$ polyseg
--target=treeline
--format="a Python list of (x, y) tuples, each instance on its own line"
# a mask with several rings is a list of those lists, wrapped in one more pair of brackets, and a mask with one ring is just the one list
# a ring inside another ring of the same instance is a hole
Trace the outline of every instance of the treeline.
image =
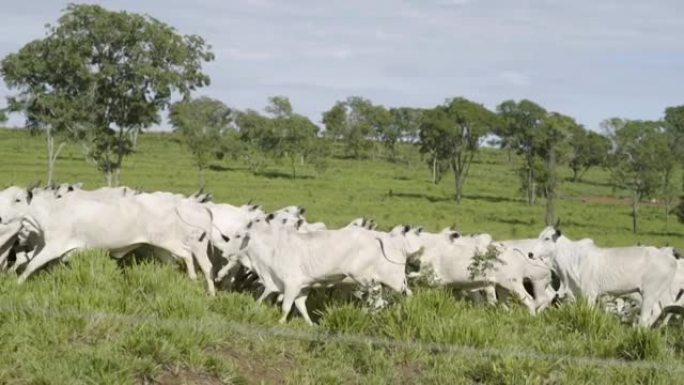
[[(290, 166), (292, 178), (296, 179), (298, 166), (307, 162), (322, 172), (333, 147), (342, 147), (347, 157), (381, 159), (395, 163), (402, 159), (401, 149), (419, 149), (436, 184), (447, 174), (452, 174), (456, 203), (463, 198), (470, 167), (481, 146), (488, 141), (522, 160), (518, 169), (520, 188), (530, 206), (540, 197), (545, 201), (547, 225), (556, 221), (555, 202), (560, 181), (558, 171), (560, 165), (566, 165), (573, 171), (573, 181), (579, 181), (588, 169), (598, 166), (609, 168), (613, 186), (630, 191), (632, 198), (633, 229), (636, 233), (639, 202), (656, 196), (665, 203), (666, 216), (673, 210), (684, 222), (684, 201), (673, 209), (684, 182), (674, 180), (684, 161), (684, 106), (668, 107), (659, 121), (640, 121), (612, 118), (602, 124), (602, 133), (588, 130), (566, 114), (550, 111), (529, 100), (505, 100), (493, 110), (462, 97), (452, 98), (433, 108), (387, 107), (355, 95), (337, 102), (321, 115), (322, 128), (294, 110), (288, 97), (272, 96), (263, 111), (233, 109), (216, 99), (191, 97), (195, 90), (211, 84), (201, 65), (215, 59), (210, 47), (200, 36), (179, 34), (175, 29), (151, 17), (125, 12), (112, 12), (98, 5), (68, 5), (57, 25), (48, 25), (46, 36), (28, 43), (17, 52), (6, 56), (0, 64), (0, 72), (8, 88), (16, 92), (7, 101), (7, 111), (24, 113), (27, 127), (33, 132), (44, 132), (47, 139), (48, 183), (52, 183), (55, 162), (66, 142), (73, 141), (82, 144), (86, 159), (101, 170), (109, 185), (118, 185), (124, 159), (136, 149), (138, 134), (161, 121), (161, 112), (168, 108), (170, 121), (178, 137), (192, 154), (200, 176), (200, 185), (204, 185), (204, 171), (214, 158), (241, 157), (255, 173), (262, 170), (270, 159), (285, 159)], [(171, 103), (176, 94), (182, 101)], [(0, 111), (0, 120), (6, 118), (4, 111)]]

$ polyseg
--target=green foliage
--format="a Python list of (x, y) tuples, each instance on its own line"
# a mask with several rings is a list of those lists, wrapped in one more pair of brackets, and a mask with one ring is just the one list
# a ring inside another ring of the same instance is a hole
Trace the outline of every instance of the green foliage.
[(194, 35), (180, 35), (171, 27), (151, 17), (125, 12), (115, 12), (96, 5), (70, 4), (55, 26), (48, 26), (47, 37), (30, 42), (16, 53), (8, 55), (2, 62), (2, 74), (9, 89), (18, 89), (19, 94), (9, 99), (12, 110), (25, 112), (29, 127), (47, 127), (56, 131), (63, 128), (74, 129), (75, 124), (86, 131), (84, 143), (87, 154), (107, 176), (109, 182), (117, 178), (124, 158), (133, 151), (132, 135), (160, 121), (159, 112), (167, 105), (175, 90), (187, 99), (193, 89), (209, 84), (209, 77), (201, 72), (201, 64), (214, 58), (201, 37)]
[(654, 195), (661, 184), (663, 165), (662, 158), (668, 154), (668, 145), (667, 136), (662, 132), (659, 122), (635, 121), (624, 121), (617, 119), (604, 122), (604, 126), (610, 126), (613, 132), (611, 138), (614, 144), (614, 151), (611, 157), (611, 174), (613, 183), (617, 186), (631, 192), (632, 200), (633, 232), (637, 233), (637, 221), (638, 205), (641, 200)]
[(388, 110), (382, 106), (372, 104), (371, 101), (357, 96), (352, 96), (343, 101), (339, 101), (329, 110), (323, 113), (322, 121), (326, 127), (325, 135), (335, 141), (340, 140), (345, 144), (345, 152), (358, 160), (372, 149), (374, 144), (372, 139), (379, 140), (383, 138), (390, 147), (394, 146), (398, 137), (391, 133), (392, 116)]
[(511, 149), (524, 158), (525, 162), (521, 168), (522, 184), (526, 192), (528, 205), (534, 204), (536, 195), (535, 162), (540, 137), (539, 133), (544, 125), (547, 111), (540, 106), (529, 100), (522, 100), (518, 102), (507, 100), (497, 106), (497, 111), (504, 121), (494, 132), (501, 138), (501, 147)]
[(463, 189), (472, 161), (480, 146), (481, 139), (489, 132), (496, 123), (496, 115), (481, 105), (460, 97), (449, 100), (443, 105), (424, 112), (420, 130), (421, 153), (428, 155), (433, 167), (433, 176), (436, 182), (437, 165), (446, 163), (454, 173), (455, 181), (455, 197), (458, 204), (461, 200)]
[(4, 109), (0, 109), (0, 123), (3, 123), (7, 122), (8, 118), (8, 117), (5, 110)]
[(497, 262), (504, 263), (498, 259), (499, 251), (495, 245), (489, 245), (485, 253), (476, 252), (471, 263), (468, 267), (469, 277), (474, 280), (485, 278), (488, 272), (492, 270)]
[(203, 171), (208, 166), (211, 159), (222, 158), (226, 147), (232, 148), (236, 147), (233, 143), (236, 137), (228, 133), (231, 120), (231, 110), (221, 101), (205, 97), (186, 101), (178, 102), (171, 105), (169, 111), (169, 119), (174, 128), (175, 132), (179, 134), (184, 144), (192, 154), (200, 174), (200, 186), (205, 187)]
[(571, 134), (569, 142), (571, 149), (568, 164), (573, 173), (572, 178), (574, 182), (580, 181), (583, 174), (587, 172), (591, 167), (606, 166), (608, 155), (611, 149), (611, 143), (608, 138), (598, 133), (585, 129), (577, 124)]

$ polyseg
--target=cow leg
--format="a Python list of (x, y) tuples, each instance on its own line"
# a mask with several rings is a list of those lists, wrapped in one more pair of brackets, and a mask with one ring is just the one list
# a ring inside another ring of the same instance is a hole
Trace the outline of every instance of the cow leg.
[(213, 266), (206, 252), (206, 243), (203, 250), (200, 244), (200, 249), (194, 256), (197, 261), (199, 266), (203, 273), (207, 286), (208, 291), (211, 296), (215, 296), (216, 292), (213, 278), (212, 277), (212, 272)]
[(491, 286), (487, 286), (482, 290), (484, 291), (486, 300), (488, 305), (495, 306), (497, 302), (496, 290), (494, 285), (489, 285)]
[(315, 325), (314, 324), (310, 318), (306, 307), (306, 301), (308, 297), (308, 295), (306, 294), (302, 294), (294, 300), (294, 303), (297, 309), (307, 323), (311, 326)]
[(285, 287), (282, 305), (282, 318), (278, 321), (282, 324), (286, 323), (289, 314), (291, 310), (295, 300), (299, 294), (301, 290), (289, 287)]
[(257, 300), (257, 303), (262, 303), (268, 296), (274, 292), (270, 289), (268, 287), (264, 286), (264, 289), (260, 296)]
[[(65, 249), (54, 246), (50, 247), (49, 243), (37, 254), (31, 259), (26, 268), (22, 273), (18, 279), (19, 284), (23, 283), (32, 273), (49, 262), (53, 260), (58, 259), (70, 251), (74, 250), (74, 248)], [(58, 242), (54, 242), (53, 245), (57, 245), (61, 243)]]
[(222, 280), (230, 273), (235, 266), (239, 263), (232, 258), (231, 258), (227, 264), (220, 269), (216, 276), (216, 281), (218, 282)]

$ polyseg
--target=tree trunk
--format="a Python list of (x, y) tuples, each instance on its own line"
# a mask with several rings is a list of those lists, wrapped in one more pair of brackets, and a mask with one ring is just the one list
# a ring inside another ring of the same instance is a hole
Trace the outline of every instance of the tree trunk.
[(573, 174), (572, 179), (572, 181), (575, 183), (579, 181), (579, 172), (578, 168), (574, 167), (572, 169)]
[(55, 151), (54, 144), (54, 138), (51, 129), (48, 128), (46, 131), (47, 137), (47, 148), (48, 152), (47, 161), (47, 185), (50, 186), (53, 184), (54, 168), (57, 159), (59, 155), (65, 146), (64, 142), (60, 143), (57, 149)]
[(455, 170), (454, 171), (455, 178), (456, 200), (457, 204), (460, 204), (462, 197), (462, 193), (465, 176)]
[(548, 177), (545, 188), (546, 203), (545, 218), (545, 222), (547, 226), (551, 226), (556, 223), (555, 205), (556, 179), (556, 155), (554, 150), (550, 148), (546, 164)]
[(635, 191), (633, 195), (632, 208), (632, 215), (633, 221), (632, 219), (633, 229), (633, 233), (636, 234), (637, 232), (637, 223), (638, 203), (638, 195), (636, 191)]
[(205, 186), (205, 182), (204, 169), (203, 167), (198, 167), (199, 171), (199, 186), (200, 190), (204, 190)]
[(528, 162), (527, 179), (527, 197), (528, 205), (534, 205), (534, 197), (535, 193), (534, 188), (534, 182), (533, 171), (531, 166)]
[(433, 175), (433, 184), (437, 185), (437, 158), (435, 157), (433, 157), (433, 163), (432, 167)]
[(664, 211), (665, 217), (665, 229), (668, 230), (669, 226), (669, 217), (670, 207), (673, 199), (672, 195), (671, 180), (671, 170), (667, 169), (664, 175), (664, 200), (665, 206), (664, 204), (665, 213)]
[(111, 169), (107, 169), (105, 172), (105, 176), (107, 185), (108, 187), (112, 187), (112, 178), (113, 174)]
[(114, 187), (118, 187), (120, 184), (121, 166), (119, 163), (114, 170), (113, 175), (114, 173), (114, 179), (113, 181)]
[(292, 179), (295, 180), (296, 178), (296, 161), (295, 157), (292, 157), (291, 159), (291, 163)]

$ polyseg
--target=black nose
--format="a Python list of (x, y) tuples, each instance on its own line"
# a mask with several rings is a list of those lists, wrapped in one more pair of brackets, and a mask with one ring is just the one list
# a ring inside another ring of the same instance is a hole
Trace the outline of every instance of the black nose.
[(528, 253), (528, 258), (532, 259), (534, 258), (534, 254), (531, 252)]

